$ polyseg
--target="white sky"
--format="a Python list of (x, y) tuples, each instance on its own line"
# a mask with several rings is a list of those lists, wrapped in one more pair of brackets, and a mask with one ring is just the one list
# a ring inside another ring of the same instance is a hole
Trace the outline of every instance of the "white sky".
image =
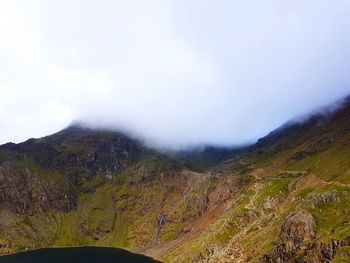
[(252, 142), (286, 121), (344, 96), (350, 93), (350, 1), (338, 0), (295, 0), (291, 1), (275, 0), (214, 1), (196, 0), (149, 0), (145, 1), (69, 0), (50, 1), (0, 0), (0, 143), (22, 141), (30, 137), (40, 137), (60, 130), (75, 120), (80, 120), (96, 127), (112, 127), (129, 131), (158, 146), (173, 147), (201, 144), (231, 145)]

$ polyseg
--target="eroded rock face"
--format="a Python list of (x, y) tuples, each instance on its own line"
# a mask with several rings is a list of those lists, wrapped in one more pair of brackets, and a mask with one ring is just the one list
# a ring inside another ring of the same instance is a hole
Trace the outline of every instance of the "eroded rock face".
[(284, 223), (281, 228), (280, 235), (281, 241), (286, 242), (291, 241), (296, 248), (305, 241), (314, 239), (316, 235), (315, 233), (316, 229), (316, 225), (313, 216), (307, 210), (302, 212), (298, 212), (293, 214), (288, 217)]
[(216, 187), (214, 191), (209, 194), (208, 199), (209, 202), (208, 203), (209, 209), (212, 209), (221, 203), (225, 202), (227, 200), (233, 196), (234, 192), (234, 191), (233, 187), (229, 184), (225, 183), (221, 183)]
[(302, 251), (306, 251), (310, 250), (308, 246), (309, 245), (307, 241), (313, 241), (316, 236), (316, 225), (312, 214), (307, 211), (301, 211), (289, 215), (283, 224), (280, 231), (280, 238), (281, 242), (277, 245), (273, 252), (268, 255), (265, 255), (260, 262), (303, 262), (301, 261), (297, 261), (296, 257)]
[(86, 181), (91, 179), (98, 175), (107, 177), (108, 179), (112, 175), (118, 174), (137, 161), (147, 150), (136, 141), (120, 133), (103, 131), (97, 131), (79, 127), (72, 126), (58, 133), (39, 139), (30, 139), (22, 143), (17, 144), (9, 143), (4, 145), (0, 145), (0, 151), (5, 153), (0, 161), (7, 161), (11, 160), (14, 163), (29, 159), (45, 170), (54, 170), (66, 175), (69, 179), (71, 184), (81, 187)]
[(314, 194), (309, 197), (305, 202), (314, 206), (320, 206), (323, 204), (340, 202), (345, 196), (344, 197), (344, 193), (340, 193), (336, 191), (330, 191), (332, 192), (327, 192), (320, 194)]
[(0, 163), (0, 204), (10, 207), (13, 212), (20, 214), (32, 214), (37, 210), (54, 209), (62, 211), (70, 211), (74, 205), (75, 201), (74, 194), (53, 181), (40, 176), (31, 172), (27, 169), (21, 169), (14, 166), (8, 162)]
[(280, 241), (276, 246), (272, 253), (263, 256), (260, 262), (265, 263), (285, 263), (289, 262), (308, 263), (318, 263), (329, 262), (335, 257), (337, 248), (344, 246), (348, 246), (350, 243), (350, 236), (345, 238), (344, 240), (333, 240), (329, 243), (319, 243), (316, 238), (316, 225), (312, 214), (307, 211), (302, 211), (294, 213), (287, 217), (280, 230)]

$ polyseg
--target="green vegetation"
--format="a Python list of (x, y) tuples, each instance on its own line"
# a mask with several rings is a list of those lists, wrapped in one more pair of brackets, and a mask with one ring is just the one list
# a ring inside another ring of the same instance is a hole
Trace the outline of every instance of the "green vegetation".
[[(296, 212), (307, 211), (316, 225), (316, 238), (307, 242), (321, 242), (328, 244), (332, 239), (343, 240), (350, 234), (350, 157), (347, 121), (338, 121), (339, 115), (333, 115), (329, 121), (293, 125), (269, 136), (238, 157), (222, 163), (217, 163), (233, 153), (213, 149), (200, 153), (185, 154), (172, 158), (147, 148), (121, 134), (109, 132), (69, 129), (39, 140), (31, 140), (19, 145), (6, 145), (0, 148), (0, 168), (4, 176), (0, 176), (2, 203), (0, 207), (0, 253), (4, 253), (45, 246), (83, 246), (90, 245), (120, 247), (148, 252), (149, 247), (155, 249), (165, 262), (192, 262), (210, 259), (229, 262), (239, 262), (256, 261), (265, 254), (270, 253), (284, 240), (280, 233), (287, 218)], [(334, 262), (346, 262), (349, 258), (348, 248), (344, 246), (338, 249)]]
[(288, 192), (288, 187), (292, 181), (292, 178), (273, 178), (267, 183), (266, 183), (264, 188), (260, 190), (258, 196), (256, 200), (256, 204), (259, 205), (263, 205), (267, 200), (283, 198)]
[(308, 156), (306, 158), (296, 162), (294, 162), (286, 168), (290, 170), (295, 170), (308, 171), (318, 175), (321, 178), (326, 181), (337, 180), (336, 178), (341, 176), (345, 174), (349, 169), (350, 150), (346, 148), (333, 146), (333, 147), (324, 152), (321, 152), (315, 155)]
[(333, 258), (332, 263), (346, 263), (350, 262), (350, 246), (343, 246), (345, 247), (341, 247), (338, 249), (334, 259)]

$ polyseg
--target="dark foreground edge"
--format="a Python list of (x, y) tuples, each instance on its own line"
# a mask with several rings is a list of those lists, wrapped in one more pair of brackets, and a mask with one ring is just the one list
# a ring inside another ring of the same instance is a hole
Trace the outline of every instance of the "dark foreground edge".
[(70, 247), (68, 248), (46, 248), (17, 253), (0, 257), (0, 263), (122, 263), (126, 262), (139, 263), (153, 263), (160, 262), (143, 255), (133, 253), (126, 250), (117, 248), (95, 247)]

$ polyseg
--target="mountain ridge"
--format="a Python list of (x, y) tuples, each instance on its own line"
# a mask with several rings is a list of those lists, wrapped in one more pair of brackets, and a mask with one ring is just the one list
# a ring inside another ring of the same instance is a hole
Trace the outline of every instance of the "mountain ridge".
[(346, 99), (342, 106), (331, 113), (312, 116), (303, 123), (282, 126), (248, 148), (234, 149), (205, 148), (201, 151), (183, 152), (175, 156), (160, 153), (121, 133), (73, 126), (52, 135), (37, 139), (31, 139), (19, 144), (10, 143), (0, 146), (0, 253), (4, 254), (31, 248), (58, 246), (84, 246), (88, 245), (120, 247), (139, 252), (167, 262), (327, 262), (331, 260), (339, 262), (349, 259), (350, 243), (350, 151), (350, 104)]

